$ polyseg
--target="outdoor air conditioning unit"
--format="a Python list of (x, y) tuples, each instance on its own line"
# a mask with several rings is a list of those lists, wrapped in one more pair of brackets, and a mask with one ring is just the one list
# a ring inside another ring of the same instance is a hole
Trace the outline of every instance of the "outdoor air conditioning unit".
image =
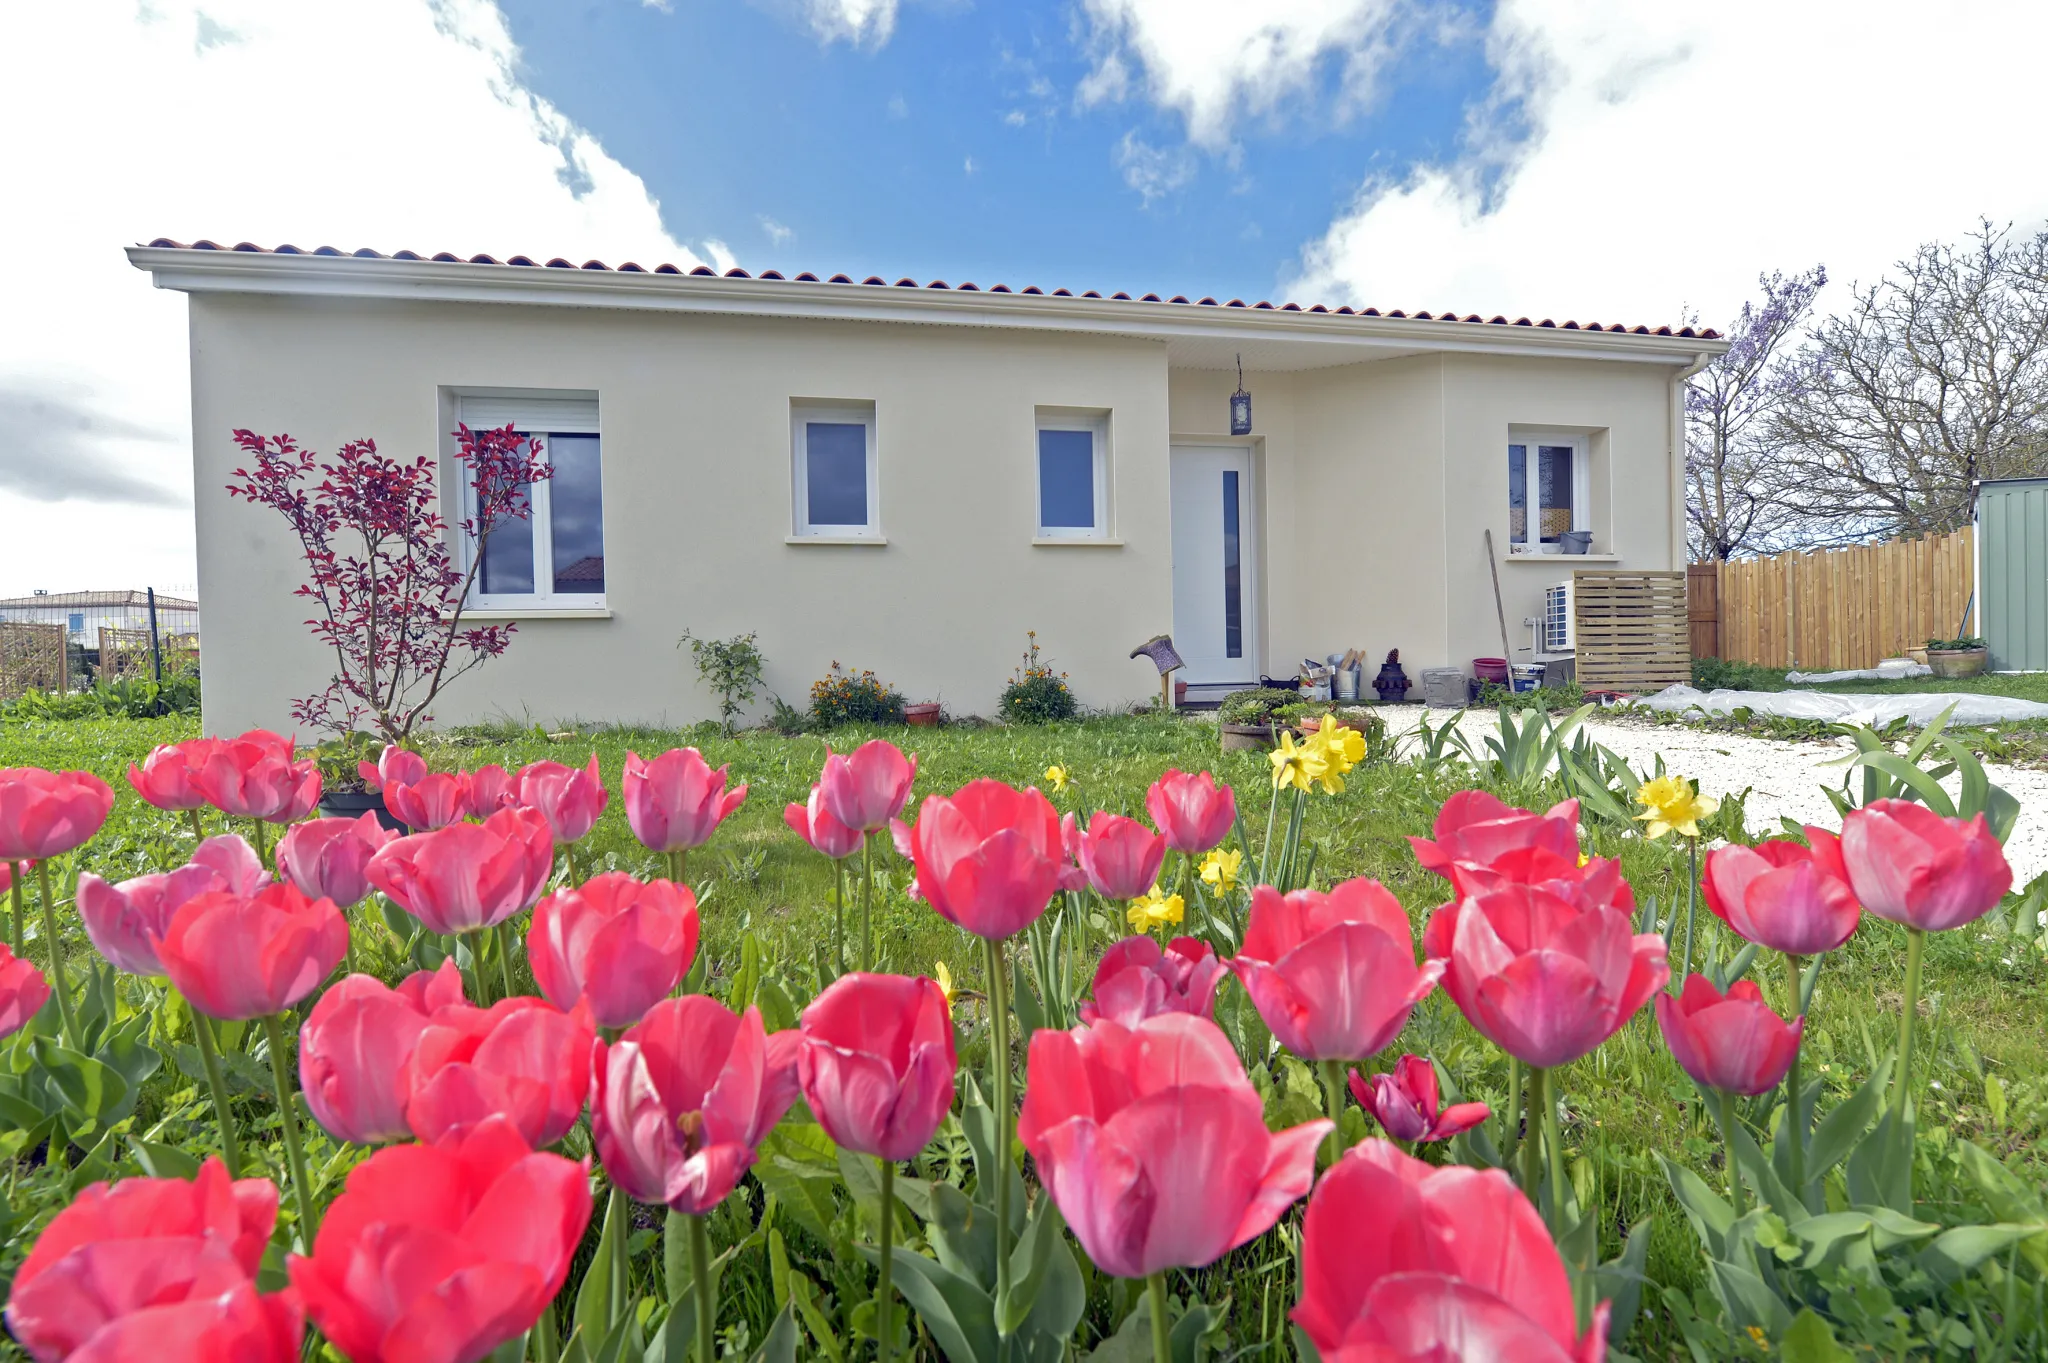
[(1568, 581), (1546, 587), (1541, 629), (1543, 651), (1547, 653), (1570, 653), (1576, 650), (1573, 584)]

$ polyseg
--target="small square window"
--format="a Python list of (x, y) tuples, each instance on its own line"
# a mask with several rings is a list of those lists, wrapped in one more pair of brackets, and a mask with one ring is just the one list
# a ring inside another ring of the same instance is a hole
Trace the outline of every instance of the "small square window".
[(1056, 409), (1040, 409), (1037, 416), (1037, 468), (1038, 514), (1037, 537), (1043, 539), (1082, 539), (1105, 538), (1110, 534), (1107, 415)]
[(1589, 463), (1584, 436), (1533, 434), (1516, 437), (1508, 446), (1509, 542), (1518, 552), (1556, 552), (1566, 532), (1587, 530)]
[(879, 493), (873, 404), (792, 403), (794, 533), (798, 536), (880, 538), (878, 507)]
[[(524, 515), (493, 526), (483, 546), (471, 605), (481, 608), (602, 608), (606, 589), (601, 446), (596, 398), (493, 390), (459, 395), (454, 402), (456, 419), (474, 429), (501, 429), (509, 425), (539, 446), (541, 457), (553, 470), (551, 477), (524, 487), (518, 499)], [(462, 485), (463, 516), (474, 515), (473, 491)], [(450, 459), (451, 476), (459, 482), (462, 467)]]

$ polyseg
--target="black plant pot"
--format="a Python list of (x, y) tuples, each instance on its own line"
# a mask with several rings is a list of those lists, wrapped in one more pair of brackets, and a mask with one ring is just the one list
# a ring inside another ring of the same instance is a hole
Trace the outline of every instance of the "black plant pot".
[(322, 794), (318, 806), (322, 815), (329, 817), (358, 818), (365, 812), (374, 812), (381, 826), (390, 831), (404, 834), (412, 831), (388, 811), (382, 792), (356, 791), (329, 791)]
[(1400, 664), (1395, 662), (1385, 663), (1374, 680), (1374, 688), (1378, 693), (1382, 703), (1398, 703), (1404, 701), (1411, 684)]

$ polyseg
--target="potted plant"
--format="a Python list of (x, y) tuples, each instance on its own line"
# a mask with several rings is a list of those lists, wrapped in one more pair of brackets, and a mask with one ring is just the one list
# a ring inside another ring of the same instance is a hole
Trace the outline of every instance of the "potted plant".
[(1988, 648), (1985, 640), (1975, 635), (1949, 639), (1929, 639), (1926, 651), (1927, 663), (1936, 677), (1951, 679), (1965, 678), (1982, 674), (1988, 663)]
[[(338, 797), (356, 795), (364, 808), (381, 811), (382, 800), (357, 773), (355, 763), (388, 744), (403, 744), (432, 717), (430, 707), (448, 683), (507, 649), (514, 624), (467, 625), (463, 615), (492, 531), (529, 515), (528, 486), (552, 476), (538, 442), (512, 428), (474, 431), (462, 424), (456, 433), (471, 514), (451, 528), (441, 515), (433, 462), (424, 455), (408, 461), (379, 454), (373, 440), (350, 441), (326, 462), (287, 435), (268, 437), (237, 429), (233, 438), (251, 457), (251, 467), (236, 469), (228, 493), (281, 513), (297, 538), (310, 575), (293, 593), (313, 603), (309, 629), (334, 658), (335, 670), (325, 688), (290, 705), (294, 721), (334, 736), (322, 749), (323, 787)], [(337, 803), (322, 801), (334, 813), (346, 812)]]
[(1224, 751), (1263, 749), (1271, 748), (1277, 740), (1277, 729), (1282, 721), (1277, 712), (1299, 702), (1298, 692), (1273, 688), (1252, 688), (1231, 693), (1219, 704), (1218, 715), (1221, 744)]
[(935, 701), (906, 704), (903, 709), (904, 719), (910, 727), (937, 727), (941, 720), (941, 703)]

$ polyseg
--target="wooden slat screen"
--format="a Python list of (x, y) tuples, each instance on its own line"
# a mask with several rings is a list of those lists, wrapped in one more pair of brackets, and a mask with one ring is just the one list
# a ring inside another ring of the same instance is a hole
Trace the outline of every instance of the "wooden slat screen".
[(1690, 660), (1687, 577), (1684, 572), (1631, 572), (1607, 570), (1579, 570), (1573, 573), (1577, 678), (1584, 687), (1638, 692), (1651, 691), (1690, 680)]

